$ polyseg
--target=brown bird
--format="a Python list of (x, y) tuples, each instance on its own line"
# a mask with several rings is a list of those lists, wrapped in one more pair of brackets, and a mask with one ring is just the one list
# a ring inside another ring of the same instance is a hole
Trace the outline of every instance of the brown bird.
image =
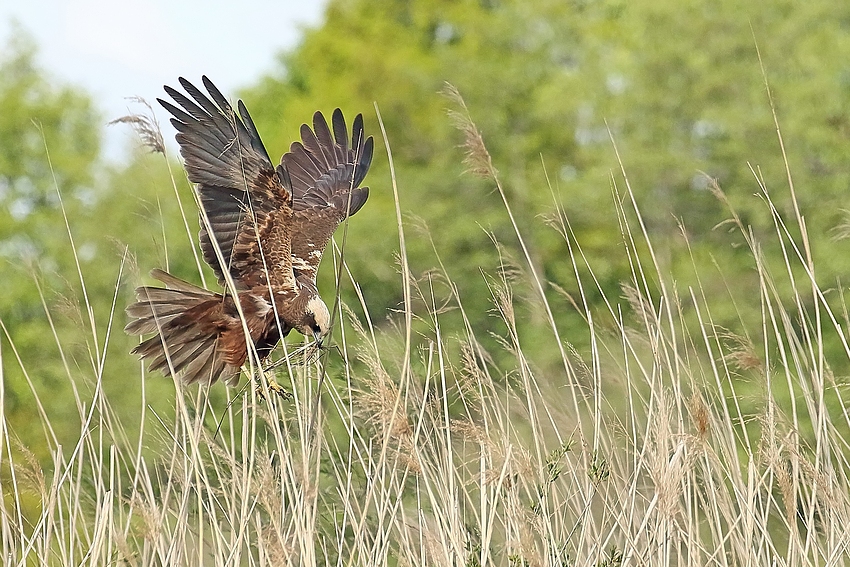
[(125, 309), (132, 320), (124, 329), (129, 334), (157, 333), (131, 351), (150, 362), (150, 370), (161, 370), (166, 375), (179, 374), (186, 383), (224, 380), (235, 384), (252, 344), (261, 358), (266, 358), (277, 343), (293, 329), (320, 343), (329, 331), (330, 314), (316, 287), (316, 275), (324, 249), (339, 224), (362, 207), (368, 196), (368, 187), (359, 187), (371, 164), (374, 139), (364, 137), (362, 114), (354, 119), (350, 141), (341, 110), (334, 110), (330, 128), (321, 112), (314, 113), (312, 130), (305, 123), (301, 128), (301, 142), (293, 142), (277, 167), (273, 165), (248, 112), (240, 99), (237, 113), (207, 77), (201, 78), (209, 97), (184, 78), (178, 79), (189, 97), (166, 85), (164, 89), (177, 105), (160, 99), (159, 103), (171, 114), (189, 180), (196, 185), (202, 211), (199, 237), (204, 259), (212, 268), (225, 291), (216, 294), (157, 269), (150, 274), (168, 287), (137, 287), (137, 301)]

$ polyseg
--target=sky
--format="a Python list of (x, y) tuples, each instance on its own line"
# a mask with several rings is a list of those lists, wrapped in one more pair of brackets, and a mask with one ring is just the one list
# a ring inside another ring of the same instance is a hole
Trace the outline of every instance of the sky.
[[(177, 85), (176, 77), (183, 76), (197, 84), (204, 73), (228, 96), (234, 98), (238, 89), (252, 84), (263, 74), (274, 70), (277, 53), (296, 45), (304, 28), (320, 24), (326, 0), (241, 0), (239, 4), (225, 0), (0, 0), (0, 50), (5, 46), (16, 25), (33, 37), (38, 47), (38, 63), (50, 76), (88, 91), (103, 114), (104, 123), (142, 108), (128, 101), (128, 97), (140, 96), (152, 103), (163, 95), (162, 84)], [(108, 159), (119, 160), (135, 136), (125, 125), (105, 129), (104, 152)], [(166, 113), (157, 108), (157, 118), (165, 123)], [(167, 139), (174, 133), (164, 128)]]

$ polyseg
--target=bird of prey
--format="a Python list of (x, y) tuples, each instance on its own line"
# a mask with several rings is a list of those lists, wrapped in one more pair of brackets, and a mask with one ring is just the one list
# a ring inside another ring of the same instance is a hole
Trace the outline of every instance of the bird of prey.
[(294, 142), (275, 168), (241, 99), (237, 105), (238, 114), (208, 78), (201, 78), (208, 95), (186, 80), (179, 80), (187, 95), (165, 85), (165, 91), (174, 101), (157, 100), (171, 114), (188, 178), (196, 186), (201, 209), (200, 243), (204, 259), (210, 265), (225, 291), (218, 293), (195, 286), (161, 270), (153, 270), (150, 275), (165, 284), (165, 288), (145, 286), (136, 289), (137, 301), (125, 309), (131, 319), (124, 330), (131, 334), (155, 333), (132, 351), (150, 363), (150, 369), (181, 376), (185, 383), (211, 383), (221, 379), (235, 385), (252, 344), (261, 358), (266, 358), (277, 343), (293, 329), (321, 344), (329, 330), (330, 314), (316, 287), (316, 275), (324, 249), (339, 224), (362, 207), (368, 196), (368, 187), (359, 187), (372, 163), (373, 139), (364, 137), (362, 114), (354, 119), (350, 139), (341, 110), (333, 111), (330, 127), (321, 112), (314, 113), (312, 127), (301, 125), (301, 142)]

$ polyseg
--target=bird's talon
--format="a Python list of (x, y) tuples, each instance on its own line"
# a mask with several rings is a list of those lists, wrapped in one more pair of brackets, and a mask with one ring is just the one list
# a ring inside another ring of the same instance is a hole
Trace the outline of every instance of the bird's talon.
[(281, 386), (273, 379), (268, 379), (267, 384), (268, 390), (276, 394), (280, 397), (285, 400), (289, 400), (293, 397), (291, 393), (287, 390)]
[[(284, 400), (292, 399), (293, 394), (280, 385), (274, 380), (270, 378), (266, 378), (266, 386), (268, 391), (275, 394)], [(255, 390), (257, 397), (264, 401), (266, 401), (263, 385), (259, 376), (255, 376), (256, 385)]]

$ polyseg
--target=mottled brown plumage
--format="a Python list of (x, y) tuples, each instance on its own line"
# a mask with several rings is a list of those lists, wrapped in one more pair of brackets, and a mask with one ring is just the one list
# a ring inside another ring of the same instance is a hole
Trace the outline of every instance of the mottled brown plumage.
[(132, 320), (124, 330), (132, 334), (156, 333), (132, 351), (150, 362), (150, 369), (181, 375), (185, 382), (226, 380), (234, 383), (253, 343), (260, 357), (265, 357), (292, 328), (320, 342), (329, 330), (330, 315), (316, 288), (316, 274), (325, 247), (339, 224), (362, 207), (368, 196), (368, 187), (359, 187), (370, 167), (374, 141), (364, 136), (362, 114), (355, 117), (350, 140), (341, 110), (334, 110), (330, 128), (321, 112), (314, 113), (312, 129), (305, 124), (301, 128), (302, 142), (294, 142), (277, 167), (273, 166), (245, 105), (239, 100), (236, 112), (209, 79), (202, 77), (209, 97), (184, 78), (179, 79), (188, 96), (166, 85), (165, 90), (174, 102), (158, 101), (171, 114), (189, 180), (196, 185), (202, 210), (199, 238), (204, 260), (211, 266), (225, 291), (219, 294), (190, 284), (158, 269), (150, 273), (167, 288), (144, 286), (136, 289), (137, 301), (126, 309)]

